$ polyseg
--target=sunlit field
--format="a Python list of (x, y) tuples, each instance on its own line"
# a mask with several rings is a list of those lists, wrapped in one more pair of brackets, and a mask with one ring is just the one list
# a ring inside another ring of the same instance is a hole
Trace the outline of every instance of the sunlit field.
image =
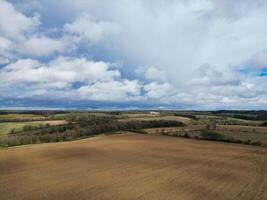
[(166, 136), (144, 135), (127, 133), (111, 136), (103, 136), (72, 142), (36, 145), (14, 148), (0, 151), (0, 199), (67, 199), (112, 199), (116, 200), (135, 199), (172, 199), (195, 200), (204, 199), (217, 200), (266, 199), (267, 195), (266, 175), (267, 155), (266, 149), (248, 146), (170, 137)]

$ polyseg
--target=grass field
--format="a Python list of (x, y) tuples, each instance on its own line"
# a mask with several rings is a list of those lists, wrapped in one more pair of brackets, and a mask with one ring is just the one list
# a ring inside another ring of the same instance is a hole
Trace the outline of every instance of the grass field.
[(185, 117), (177, 116), (171, 116), (173, 115), (165, 116), (160, 116), (148, 114), (146, 115), (142, 114), (142, 116), (138, 116), (137, 113), (135, 117), (131, 117), (123, 119), (120, 119), (120, 121), (125, 121), (142, 120), (172, 120), (182, 122), (186, 124), (189, 124), (193, 121), (190, 119)]
[(5, 135), (9, 133), (11, 129), (15, 129), (16, 131), (20, 131), (25, 125), (38, 126), (42, 124), (58, 125), (66, 123), (66, 121), (64, 120), (55, 120), (51, 121), (47, 120), (49, 121), (40, 121), (24, 122), (10, 122), (0, 123), (0, 136), (3, 135)]
[(72, 142), (34, 145), (12, 148), (0, 151), (0, 199), (4, 200), (63, 199), (67, 200), (74, 199), (110, 200), (141, 199), (165, 199), (196, 200), (202, 199), (209, 200), (240, 200), (244, 199), (262, 200), (267, 199), (267, 150), (263, 148), (187, 139), (161, 136), (126, 134), (100, 137)]
[(39, 118), (37, 119), (42, 118), (46, 118), (42, 115), (34, 114), (3, 114), (5, 115), (0, 115), (0, 119), (28, 119)]
[(206, 124), (207, 123), (211, 120), (215, 118), (218, 119), (220, 119), (226, 121), (230, 121), (230, 122), (242, 125), (246, 125), (255, 126), (259, 125), (263, 123), (263, 121), (259, 121), (249, 120), (239, 119), (227, 116), (223, 116), (207, 115), (194, 115), (199, 119), (198, 123)]

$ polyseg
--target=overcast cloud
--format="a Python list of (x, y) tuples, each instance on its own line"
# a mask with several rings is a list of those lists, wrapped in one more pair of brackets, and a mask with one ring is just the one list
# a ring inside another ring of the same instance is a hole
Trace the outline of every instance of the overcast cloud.
[(99, 102), (99, 108), (104, 102), (106, 107), (122, 104), (124, 108), (152, 107), (186, 109), (267, 109), (267, 2), (263, 0), (239, 0), (235, 1), (227, 0), (182, 0), (178, 1), (166, 0), (137, 0), (133, 1), (121, 0), (114, 1), (110, 0), (56, 0), (1, 0), (0, 8), (0, 102), (11, 99), (15, 102), (34, 101), (40, 99), (52, 102), (63, 99), (73, 103), (73, 107), (79, 107), (79, 101), (88, 103), (89, 108), (91, 101)]

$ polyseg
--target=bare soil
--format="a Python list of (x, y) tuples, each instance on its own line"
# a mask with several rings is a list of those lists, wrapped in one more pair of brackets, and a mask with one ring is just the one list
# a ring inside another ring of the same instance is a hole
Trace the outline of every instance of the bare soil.
[(124, 134), (120, 135), (106, 136), (71, 142), (48, 144), (31, 145), (0, 150), (0, 200), (9, 200), (61, 199), (68, 200), (74, 199), (95, 200), (116, 200), (141, 199), (154, 200), (161, 199), (197, 200), (201, 199), (214, 200), (248, 200), (267, 200), (267, 149), (263, 148), (196, 140), (150, 135)]

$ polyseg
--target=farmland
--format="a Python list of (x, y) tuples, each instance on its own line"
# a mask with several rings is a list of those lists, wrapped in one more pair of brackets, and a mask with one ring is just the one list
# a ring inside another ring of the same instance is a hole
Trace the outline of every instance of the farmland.
[[(68, 112), (46, 111), (40, 111), (38, 112), (14, 112), (7, 112), (0, 114), (0, 133), (6, 137), (0, 141), (0, 147), (16, 146), (24, 144), (28, 144), (50, 142), (56, 142), (74, 140), (100, 134), (104, 132), (124, 131), (128, 130), (145, 134), (147, 133), (152, 134), (173, 136), (200, 139), (210, 139), (218, 141), (247, 144), (262, 146), (267, 146), (267, 128), (265, 124), (266, 112), (260, 111), (243, 112), (239, 111), (233, 112), (228, 112), (224, 111), (220, 112), (178, 112), (172, 111), (152, 112), (148, 111), (98, 112)], [(209, 135), (213, 134), (220, 138), (215, 138), (215, 136), (206, 137), (207, 133)]]
[(164, 116), (159, 116), (161, 115), (157, 116), (149, 115), (137, 116), (133, 117), (133, 115), (130, 115), (129, 117), (122, 119), (119, 120), (122, 121), (128, 121), (145, 120), (171, 120), (178, 121), (182, 122), (186, 124), (190, 124), (191, 122), (191, 120), (185, 117), (177, 116), (168, 115)]
[(39, 119), (44, 119), (44, 116), (36, 114), (14, 114), (10, 113), (8, 114), (4, 114), (0, 115), (0, 119), (23, 119), (21, 120), (30, 119), (34, 119), (32, 118)]
[[(265, 146), (267, 143), (267, 128), (265, 127), (258, 127), (252, 126), (253, 127), (248, 126), (221, 125), (216, 127), (216, 132), (217, 132), (223, 135), (227, 138), (231, 138), (235, 139), (239, 141), (261, 141)], [(201, 132), (203, 131), (204, 127), (203, 125), (195, 125), (193, 126), (189, 126), (181, 128), (182, 127), (155, 128), (149, 129), (145, 129), (145, 132), (149, 134), (155, 134), (159, 135), (162, 134), (173, 136), (183, 137), (185, 133), (188, 137), (195, 138), (200, 138), (201, 136)]]
[(72, 0), (0, 0), (0, 200), (267, 200), (267, 24), (267, 0)]
[(12, 113), (2, 114), (0, 125), (1, 136), (0, 141), (0, 199), (23, 199), (27, 200), (36, 199), (117, 199), (170, 199), (193, 200), (201, 199), (244, 200), (248, 199), (263, 200), (267, 199), (267, 129), (262, 112), (240, 114), (236, 116), (232, 113), (192, 112), (177, 112), (173, 111), (151, 112), (147, 111), (103, 112), (68, 112), (45, 111), (37, 113)]
[(0, 199), (67, 199), (123, 199), (177, 199), (190, 200), (207, 199), (228, 200), (249, 199), (262, 200), (267, 198), (267, 150), (263, 148), (188, 139), (149, 135), (145, 135), (125, 133), (120, 135), (104, 136), (72, 142), (32, 145), (0, 151)]
[(18, 132), (22, 131), (23, 127), (27, 126), (28, 125), (35, 127), (37, 127), (43, 124), (58, 125), (67, 123), (63, 120), (55, 120), (51, 121), (47, 120), (49, 121), (40, 121), (22, 122), (10, 122), (0, 123), (0, 136), (1, 136), (9, 134), (12, 129), (15, 129), (16, 132)]

